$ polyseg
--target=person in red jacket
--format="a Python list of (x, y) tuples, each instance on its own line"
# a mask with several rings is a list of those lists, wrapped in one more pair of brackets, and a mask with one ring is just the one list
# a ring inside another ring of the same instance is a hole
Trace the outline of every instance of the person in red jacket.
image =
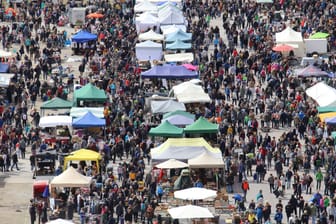
[(248, 179), (244, 179), (241, 186), (244, 193), (244, 194), (243, 198), (244, 196), (244, 201), (246, 201), (246, 196), (247, 192), (249, 189), (249, 184), (247, 180)]

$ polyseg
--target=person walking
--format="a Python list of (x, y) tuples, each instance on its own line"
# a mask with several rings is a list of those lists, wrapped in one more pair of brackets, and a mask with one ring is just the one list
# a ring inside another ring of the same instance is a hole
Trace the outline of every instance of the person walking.
[(268, 181), (270, 189), (270, 193), (273, 193), (274, 188), (274, 184), (275, 180), (273, 174), (270, 174), (269, 179), (268, 177)]
[(31, 222), (31, 224), (34, 224), (36, 219), (36, 207), (32, 198), (30, 201), (29, 209), (29, 213)]
[(244, 201), (246, 201), (246, 198), (247, 192), (249, 189), (249, 184), (247, 180), (248, 179), (244, 179), (241, 185), (242, 189), (244, 193), (243, 198)]
[(317, 173), (315, 174), (316, 182), (316, 190), (320, 190), (321, 188), (321, 184), (323, 179), (323, 175), (321, 169), (318, 169)]
[(283, 217), (282, 210), (278, 208), (274, 217), (274, 219), (276, 222), (276, 224), (281, 224), (282, 222)]
[(16, 166), (16, 168), (19, 172), (20, 169), (18, 167), (18, 156), (16, 152), (12, 155), (12, 162), (11, 171), (13, 171), (13, 167)]

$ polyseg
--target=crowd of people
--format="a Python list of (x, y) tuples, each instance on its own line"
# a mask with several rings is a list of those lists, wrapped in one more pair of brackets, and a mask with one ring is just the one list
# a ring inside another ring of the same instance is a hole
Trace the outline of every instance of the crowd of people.
[[(248, 177), (257, 182), (268, 181), (271, 192), (277, 192), (277, 197), (282, 197), (293, 191), (289, 203), (283, 206), (281, 202), (273, 209), (265, 199), (248, 202), (243, 200), (237, 204), (237, 211), (247, 211), (244, 221), (251, 223), (271, 223), (273, 216), (277, 223), (286, 222), (285, 212), (289, 223), (306, 223), (310, 220), (314, 223), (334, 223), (336, 213), (334, 195), (336, 187), (335, 172), (334, 140), (329, 137), (331, 128), (323, 125), (317, 117), (316, 105), (306, 95), (301, 88), (311, 86), (315, 80), (302, 80), (291, 73), (293, 58), (271, 50), (275, 33), (289, 26), (302, 33), (303, 38), (320, 31), (329, 33), (328, 48), (331, 53), (335, 48), (335, 19), (336, 7), (332, 1), (282, 1), (271, 4), (258, 4), (253, 1), (183, 1), (181, 6), (188, 22), (187, 31), (192, 33), (192, 42), (194, 57), (193, 64), (198, 65), (202, 85), (213, 101), (200, 109), (192, 108), (196, 115), (219, 121), (220, 129), (215, 143), (219, 145), (225, 159), (225, 183), (229, 193), (233, 192), (235, 183), (241, 181), (244, 192), (248, 194), (245, 181)], [(93, 2), (98, 11), (105, 15), (102, 19), (88, 19), (81, 28), (98, 35), (98, 41), (91, 44), (84, 52), (84, 56), (78, 70), (78, 77), (64, 79), (52, 74), (53, 64), (59, 62), (55, 52), (62, 56), (62, 49), (68, 37), (66, 32), (59, 32), (57, 26), (60, 17), (64, 16), (72, 3), (61, 5), (48, 2), (34, 1), (17, 8), (16, 22), (2, 27), (2, 47), (10, 49), (14, 44), (20, 48), (11, 62), (11, 70), (16, 74), (3, 95), (0, 168), (4, 172), (18, 168), (18, 159), (25, 159), (26, 148), (30, 147), (33, 156), (41, 147), (40, 130), (38, 126), (40, 114), (35, 101), (45, 101), (56, 96), (66, 99), (68, 94), (67, 89), (75, 82), (82, 84), (92, 82), (108, 94), (109, 100), (105, 105), (104, 115), (107, 123), (105, 144), (98, 144), (98, 139), (86, 136), (79, 142), (70, 142), (66, 147), (60, 143), (56, 145), (57, 150), (87, 148), (102, 152), (103, 158), (101, 166), (104, 171), (110, 162), (122, 161), (116, 173), (98, 172), (92, 166), (80, 167), (84, 175), (94, 175), (97, 183), (104, 184), (101, 192), (96, 189), (105, 203), (99, 207), (102, 223), (146, 221), (151, 224), (155, 216), (160, 186), (156, 176), (145, 172), (146, 160), (150, 162), (150, 149), (159, 143), (148, 137), (149, 125), (145, 105), (145, 96), (163, 87), (161, 82), (155, 82), (155, 86), (147, 86), (139, 79), (140, 69), (134, 52), (137, 36), (134, 21), (133, 1), (118, 1), (111, 3), (104, 1)], [(76, 209), (84, 223), (85, 217), (83, 193), (78, 191), (65, 200)], [(335, 72), (335, 56), (331, 54), (318, 66), (325, 71)], [(282, 128), (286, 131), (277, 139), (266, 131)], [(313, 199), (309, 202), (302, 199), (304, 194), (312, 194)], [(137, 181), (145, 181), (145, 188), (140, 191)], [(279, 19), (276, 15), (277, 10), (283, 10), (284, 17)], [(32, 224), (36, 211), (32, 202), (31, 209)], [(234, 157), (237, 149), (243, 149), (242, 156)], [(329, 85), (335, 86), (334, 80), (327, 80)], [(270, 173), (274, 167), (276, 175)]]

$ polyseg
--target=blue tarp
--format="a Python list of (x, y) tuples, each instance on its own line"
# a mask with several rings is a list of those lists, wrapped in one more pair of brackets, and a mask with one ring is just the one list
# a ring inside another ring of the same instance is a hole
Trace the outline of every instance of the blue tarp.
[(95, 40), (97, 39), (97, 35), (95, 34), (90, 33), (86, 31), (82, 31), (84, 30), (80, 31), (74, 35), (72, 37), (72, 41), (78, 43), (84, 43), (90, 41)]
[(141, 73), (141, 77), (144, 78), (155, 78), (174, 79), (189, 79), (198, 78), (198, 73), (195, 71), (188, 70), (188, 69), (181, 65), (177, 65), (166, 64), (162, 65), (159, 65), (155, 66), (149, 70), (146, 71)]
[(193, 34), (184, 32), (181, 30), (179, 30), (173, 33), (168, 34), (166, 37), (165, 41), (168, 42), (174, 42), (178, 40), (183, 41), (190, 41), (192, 39), (192, 35)]
[(0, 63), (0, 73), (7, 73), (9, 69), (9, 64), (1, 63)]
[(105, 119), (101, 119), (97, 117), (90, 112), (87, 112), (85, 115), (79, 118), (74, 119), (72, 125), (73, 127), (78, 128), (99, 127), (102, 127), (106, 125)]
[(177, 50), (182, 49), (180, 50), (187, 49), (191, 49), (192, 46), (191, 43), (186, 43), (180, 40), (178, 40), (174, 41), (174, 42), (170, 44), (166, 44), (166, 49), (175, 50)]

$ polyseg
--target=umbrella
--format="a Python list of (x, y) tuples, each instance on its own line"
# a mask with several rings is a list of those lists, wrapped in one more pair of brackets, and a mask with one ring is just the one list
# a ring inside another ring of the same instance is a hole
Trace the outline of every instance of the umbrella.
[(91, 13), (86, 16), (88, 18), (92, 18), (90, 19), (94, 18), (97, 19), (98, 18), (102, 18), (105, 16), (103, 14), (99, 13), (98, 13), (94, 12), (96, 13)]
[(293, 50), (294, 48), (292, 46), (284, 44), (280, 44), (275, 46), (271, 49), (274, 51), (281, 52), (288, 52)]
[(49, 187), (50, 186), (46, 185), (44, 190), (42, 194), (43, 199), (44, 198), (48, 198), (50, 196)]
[(214, 217), (212, 213), (210, 212), (208, 208), (204, 208), (199, 206), (189, 205), (185, 205), (187, 206), (182, 206), (174, 208), (168, 209), (168, 212), (173, 219), (186, 219), (205, 218), (212, 218)]
[(156, 165), (155, 167), (162, 169), (168, 169), (181, 168), (188, 167), (188, 164), (175, 159), (170, 159), (166, 161)]
[(63, 219), (58, 219), (50, 221), (46, 224), (74, 224), (72, 221)]
[(7, 8), (5, 11), (5, 14), (8, 15), (12, 16), (16, 16), (16, 12), (15, 9), (11, 8)]
[(193, 188), (189, 188), (177, 191), (174, 192), (174, 197), (179, 199), (188, 200), (198, 200), (213, 199), (217, 196), (217, 192), (216, 191), (204, 188), (192, 187)]
[(314, 34), (313, 34), (308, 38), (311, 39), (323, 39), (328, 37), (330, 35), (327, 33), (322, 32), (318, 32)]
[(242, 196), (239, 194), (237, 193), (233, 195), (233, 199), (235, 199), (237, 201), (241, 201), (242, 200)]
[(185, 64), (181, 65), (183, 66), (189, 70), (194, 71), (198, 70), (198, 66), (195, 66), (191, 64)]

